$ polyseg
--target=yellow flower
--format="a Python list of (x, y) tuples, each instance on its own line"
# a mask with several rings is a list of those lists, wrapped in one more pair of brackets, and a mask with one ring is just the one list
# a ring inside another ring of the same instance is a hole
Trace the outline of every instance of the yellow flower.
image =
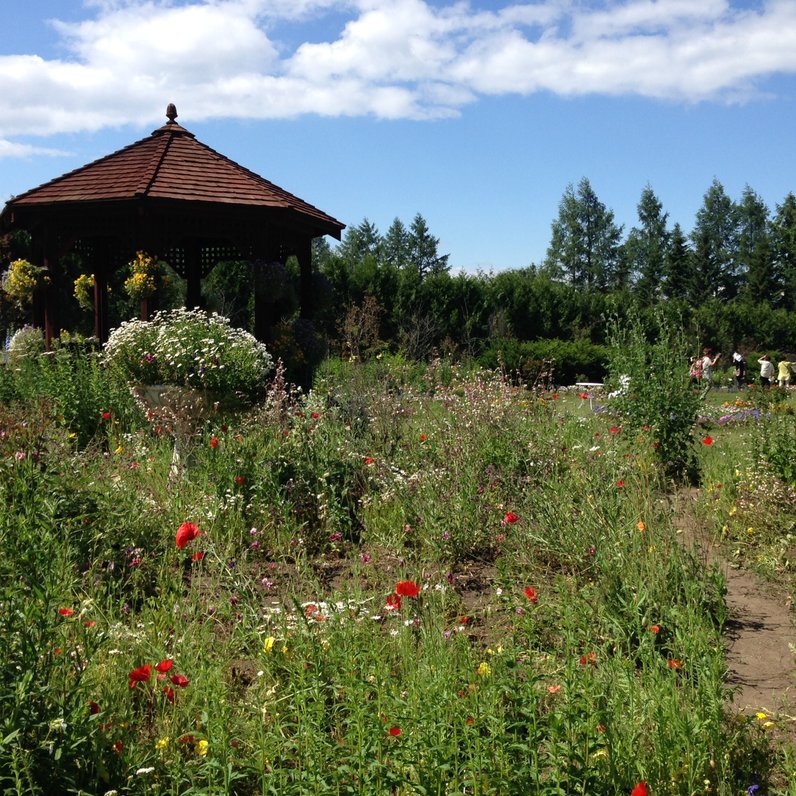
[(263, 647), (265, 653), (271, 653), (273, 649), (275, 641), (275, 637), (269, 636), (264, 640)]
[(209, 748), (209, 743), (206, 739), (202, 739), (197, 742), (196, 747), (196, 751), (197, 755), (203, 757), (207, 755)]
[(170, 741), (169, 737), (162, 737), (157, 741), (155, 745), (156, 749), (163, 751), (169, 747)]
[(481, 662), (477, 668), (477, 672), (478, 676), (483, 677), (489, 677), (493, 671), (487, 662)]
[(757, 720), (762, 721), (766, 720), (768, 718), (766, 713), (764, 712), (757, 712), (755, 715), (757, 719)]

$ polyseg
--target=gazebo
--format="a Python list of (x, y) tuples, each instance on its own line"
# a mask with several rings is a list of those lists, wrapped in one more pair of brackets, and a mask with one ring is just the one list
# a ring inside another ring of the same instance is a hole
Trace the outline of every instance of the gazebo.
[(72, 251), (81, 256), (85, 272), (95, 275), (95, 335), (104, 340), (108, 335), (107, 277), (130, 261), (137, 250), (155, 253), (187, 281), (186, 305), (199, 306), (201, 281), (220, 260), (248, 260), (255, 264), (255, 336), (266, 340), (270, 329), (268, 285), (260, 275), (264, 264), (282, 262), (294, 254), (299, 262), (301, 315), (312, 314), (311, 245), (313, 238), (329, 234), (339, 240), (344, 224), (203, 144), (193, 134), (176, 122), (177, 110), (171, 103), (166, 112), (168, 121), (148, 137), (9, 200), (0, 216), (0, 230), (24, 229), (31, 235), (32, 261), (46, 269), (51, 280), (43, 292), (40, 320), (48, 342), (60, 331), (56, 288), (62, 277), (58, 261)]

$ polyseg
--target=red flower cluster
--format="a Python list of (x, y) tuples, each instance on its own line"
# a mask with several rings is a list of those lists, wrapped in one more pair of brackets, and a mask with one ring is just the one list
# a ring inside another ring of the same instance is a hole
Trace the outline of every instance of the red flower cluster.
[(63, 607), (59, 608), (58, 612), (61, 616), (66, 617), (70, 617), (75, 613), (73, 608)]
[(200, 530), (196, 524), (191, 522), (184, 522), (179, 527), (177, 532), (175, 541), (177, 548), (184, 549), (189, 543), (191, 541), (199, 536)]
[(640, 781), (632, 790), (630, 796), (648, 796), (648, 792), (647, 785), (646, 781)]
[(579, 664), (582, 666), (590, 665), (595, 666), (597, 665), (597, 657), (595, 652), (589, 652), (580, 657)]
[[(138, 683), (145, 683), (151, 680), (152, 667), (148, 664), (144, 664), (129, 672), (128, 677), (129, 689), (135, 688)], [(173, 659), (164, 659), (155, 664), (154, 668), (157, 673), (157, 680), (165, 680), (172, 669), (174, 664)], [(174, 674), (168, 678), (172, 684), (180, 688), (186, 688), (190, 682), (183, 674)], [(168, 701), (174, 703), (175, 695), (173, 688), (166, 684), (163, 689), (163, 693)]]
[(219, 445), (219, 441), (218, 437), (214, 436), (212, 436), (210, 442), (210, 446), (212, 450), (216, 450), (217, 449)]
[(535, 588), (531, 586), (527, 586), (524, 590), (525, 595), (528, 600), (533, 603), (538, 603), (538, 596), (537, 592)]
[(503, 524), (512, 524), (516, 523), (519, 519), (518, 515), (512, 511), (508, 511), (505, 515), (503, 519)]

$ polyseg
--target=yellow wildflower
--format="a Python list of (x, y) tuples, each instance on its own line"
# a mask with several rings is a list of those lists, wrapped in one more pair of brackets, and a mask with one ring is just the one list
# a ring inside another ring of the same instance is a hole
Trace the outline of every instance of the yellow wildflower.
[(492, 672), (490, 665), (486, 662), (481, 662), (477, 668), (477, 672), (478, 676), (483, 677), (489, 677)]
[(275, 641), (275, 637), (269, 636), (264, 640), (263, 647), (265, 653), (271, 653), (273, 649)]
[(209, 748), (209, 743), (206, 739), (202, 739), (197, 742), (196, 747), (196, 751), (197, 755), (203, 757), (207, 755)]

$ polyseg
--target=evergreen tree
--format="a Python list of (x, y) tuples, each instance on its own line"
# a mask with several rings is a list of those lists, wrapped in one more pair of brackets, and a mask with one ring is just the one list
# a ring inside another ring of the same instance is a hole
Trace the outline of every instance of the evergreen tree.
[(679, 224), (675, 223), (671, 233), (669, 243), (664, 261), (664, 278), (662, 287), (664, 296), (668, 299), (679, 300), (685, 300), (689, 297), (690, 272), (692, 265), (692, 255), (687, 238)]
[(747, 185), (744, 190), (741, 200), (737, 207), (738, 227), (738, 255), (740, 270), (743, 280), (743, 289), (739, 292), (749, 296), (754, 302), (763, 299), (768, 300), (776, 288), (774, 281), (774, 273), (769, 232), (769, 211), (762, 199)]
[(659, 297), (664, 276), (670, 235), (667, 230), (668, 215), (662, 211), (662, 204), (648, 184), (642, 193), (637, 209), (640, 225), (631, 229), (624, 247), (629, 266), (635, 279), (635, 293), (641, 304), (647, 306), (655, 303)]
[(782, 204), (777, 206), (775, 215), (770, 225), (770, 229), (774, 274), (774, 288), (775, 294), (771, 297), (771, 301), (774, 306), (780, 306), (792, 311), (796, 311), (796, 197), (791, 191), (785, 198)]
[(691, 299), (694, 304), (709, 298), (731, 299), (737, 294), (739, 286), (738, 229), (737, 207), (718, 180), (714, 179), (704, 198), (703, 205), (697, 213), (695, 226), (691, 234), (694, 249)]
[(397, 268), (401, 268), (405, 267), (409, 260), (409, 233), (404, 224), (397, 216), (393, 221), (383, 239), (381, 253), (384, 261)]
[(567, 187), (560, 203), (558, 219), (552, 224), (551, 242), (545, 262), (546, 270), (557, 276), (562, 276), (575, 286), (603, 290), (610, 286), (620, 287), (623, 275), (620, 267), (620, 242), (622, 231), (614, 222), (614, 214), (599, 200), (587, 179), (582, 178), (576, 192), (571, 184)]
[(407, 241), (408, 259), (408, 265), (415, 268), (420, 277), (421, 281), (428, 275), (449, 271), (448, 261), (449, 255), (438, 255), (439, 239), (431, 235), (427, 223), (421, 214), (417, 212), (409, 229)]
[(355, 263), (370, 255), (378, 257), (381, 249), (382, 239), (375, 225), (366, 218), (360, 224), (347, 230), (342, 241), (336, 249), (336, 254), (351, 264)]

